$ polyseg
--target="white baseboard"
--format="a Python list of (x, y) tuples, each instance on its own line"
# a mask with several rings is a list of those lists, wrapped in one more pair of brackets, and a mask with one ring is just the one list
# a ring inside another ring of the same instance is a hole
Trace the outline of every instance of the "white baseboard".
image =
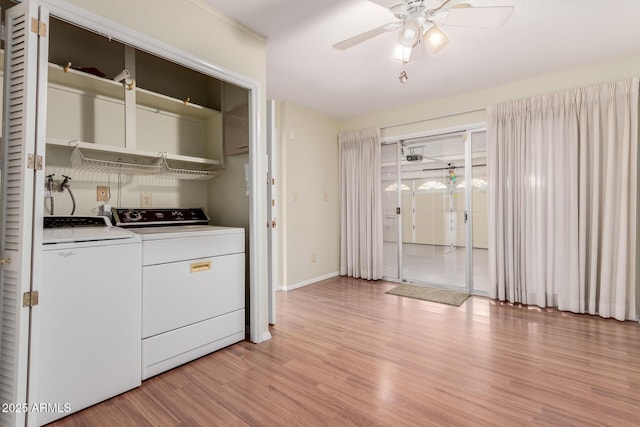
[(282, 288), (283, 291), (290, 291), (302, 287), (324, 280), (339, 276), (339, 270), (322, 276), (310, 279), (293, 284), (289, 285), (283, 285)]

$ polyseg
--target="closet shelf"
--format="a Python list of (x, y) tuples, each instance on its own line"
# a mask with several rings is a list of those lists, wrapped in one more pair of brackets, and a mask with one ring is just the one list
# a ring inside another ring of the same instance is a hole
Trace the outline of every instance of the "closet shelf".
[(185, 115), (202, 119), (209, 119), (222, 115), (219, 111), (191, 103), (188, 99), (180, 100), (161, 94), (150, 91), (142, 88), (136, 87), (136, 104), (140, 107), (145, 107), (153, 111), (163, 111), (181, 115)]
[[(125, 90), (123, 83), (74, 69), (61, 66), (50, 62), (48, 66), (49, 82), (53, 84), (120, 100), (124, 100)], [(189, 98), (181, 100), (135, 86), (136, 104), (152, 111), (162, 111), (180, 115), (185, 115), (205, 120), (222, 115), (219, 111), (196, 104), (190, 102)]]
[(48, 66), (49, 82), (83, 91), (106, 96), (120, 100), (124, 100), (124, 89), (122, 83), (116, 82), (112, 80), (100, 77), (70, 68), (65, 71), (65, 68), (49, 62)]
[(220, 161), (194, 157), (168, 154), (163, 152), (155, 153), (127, 149), (77, 141), (50, 140), (46, 142), (50, 146), (70, 149), (71, 165), (76, 169), (84, 171), (111, 174), (120, 174), (136, 176), (153, 175), (168, 178), (189, 180), (214, 178), (217, 174), (216, 170), (222, 167)]

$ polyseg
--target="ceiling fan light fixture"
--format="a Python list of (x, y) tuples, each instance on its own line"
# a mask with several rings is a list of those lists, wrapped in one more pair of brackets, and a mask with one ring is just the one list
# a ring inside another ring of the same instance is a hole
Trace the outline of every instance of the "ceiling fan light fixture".
[(405, 47), (399, 44), (396, 45), (393, 51), (392, 55), (392, 59), (400, 61), (406, 64), (407, 63), (421, 59), (425, 56), (425, 48), (424, 43), (420, 38), (413, 47)]
[(434, 24), (429, 30), (425, 32), (424, 37), (425, 43), (427, 47), (432, 54), (436, 54), (443, 50), (449, 43), (449, 39), (443, 31), (439, 27)]
[(410, 62), (412, 55), (413, 47), (405, 47), (397, 43), (392, 54), (392, 59), (400, 61), (404, 63)]
[(405, 24), (400, 30), (398, 37), (398, 43), (404, 47), (410, 48), (414, 46), (417, 42), (420, 36), (420, 28), (416, 22), (412, 21)]

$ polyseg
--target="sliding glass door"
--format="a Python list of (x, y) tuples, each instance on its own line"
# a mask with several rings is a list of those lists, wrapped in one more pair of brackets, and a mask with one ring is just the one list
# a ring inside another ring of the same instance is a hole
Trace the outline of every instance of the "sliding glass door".
[(471, 274), (471, 283), (473, 292), (477, 294), (488, 295), (489, 285), (488, 235), (488, 189), (486, 155), (486, 129), (469, 131), (469, 148), (472, 165), (469, 176), (469, 182), (471, 183), (470, 220), (472, 256), (470, 268)]
[[(486, 254), (486, 199), (486, 168), (484, 160), (484, 130), (464, 131), (454, 132), (390, 142), (383, 145), (382, 185), (385, 232), (385, 275), (388, 279), (420, 284), (426, 284), (467, 291), (472, 289), (474, 281), (481, 282), (483, 263), (479, 262), (474, 266), (477, 246), (483, 246)], [(478, 208), (478, 213), (473, 210), (474, 199)], [(473, 228), (472, 216), (475, 220), (477, 230)], [(470, 274), (477, 270), (479, 275)]]

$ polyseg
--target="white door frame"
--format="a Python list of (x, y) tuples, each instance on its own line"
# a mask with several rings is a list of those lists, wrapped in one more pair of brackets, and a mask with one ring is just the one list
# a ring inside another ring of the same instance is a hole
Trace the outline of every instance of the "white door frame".
[(398, 281), (403, 281), (404, 274), (403, 271), (403, 217), (404, 213), (402, 210), (402, 172), (400, 164), (401, 154), (401, 144), (399, 139), (396, 143), (396, 178), (397, 186), (396, 191), (397, 211), (397, 220), (396, 224), (397, 228), (397, 238), (398, 244), (397, 251)]
[(473, 187), (471, 179), (473, 175), (472, 164), (472, 140), (471, 136), (473, 131), (468, 129), (465, 135), (465, 187), (465, 206), (464, 210), (465, 234), (465, 257), (466, 261), (465, 266), (465, 292), (470, 293), (473, 288), (473, 196)]
[[(396, 261), (397, 269), (396, 271), (397, 277), (383, 276), (383, 279), (393, 282), (400, 282), (402, 277), (403, 264), (402, 249), (402, 239), (403, 235), (402, 226), (402, 216), (404, 213), (401, 208), (402, 204), (402, 200), (401, 187), (402, 183), (401, 176), (401, 170), (399, 165), (401, 154), (401, 148), (400, 141), (392, 140), (385, 142), (381, 140), (381, 145), (391, 146), (395, 146), (395, 159), (394, 159), (396, 175), (394, 181), (396, 185), (395, 200), (396, 207), (395, 208), (395, 228), (397, 242), (395, 254), (396, 254)], [(380, 188), (384, 192), (384, 188)]]
[(267, 187), (267, 207), (269, 223), (267, 224), (268, 232), (268, 244), (269, 290), (268, 294), (269, 306), (269, 324), (276, 324), (276, 311), (275, 292), (281, 289), (279, 274), (280, 266), (280, 253), (279, 248), (280, 236), (278, 223), (279, 200), (278, 195), (279, 181), (278, 170), (279, 172), (278, 130), (276, 124), (276, 104), (274, 100), (267, 101), (267, 142), (268, 164)]
[(471, 294), (474, 290), (474, 272), (473, 241), (473, 189), (472, 180), (474, 177), (472, 164), (473, 160), (473, 135), (487, 132), (486, 126), (484, 127), (479, 127), (467, 129), (467, 135), (465, 151), (465, 165), (467, 172), (465, 179), (468, 184), (465, 188), (465, 212), (468, 222), (466, 229), (467, 260), (466, 269), (466, 291)]

